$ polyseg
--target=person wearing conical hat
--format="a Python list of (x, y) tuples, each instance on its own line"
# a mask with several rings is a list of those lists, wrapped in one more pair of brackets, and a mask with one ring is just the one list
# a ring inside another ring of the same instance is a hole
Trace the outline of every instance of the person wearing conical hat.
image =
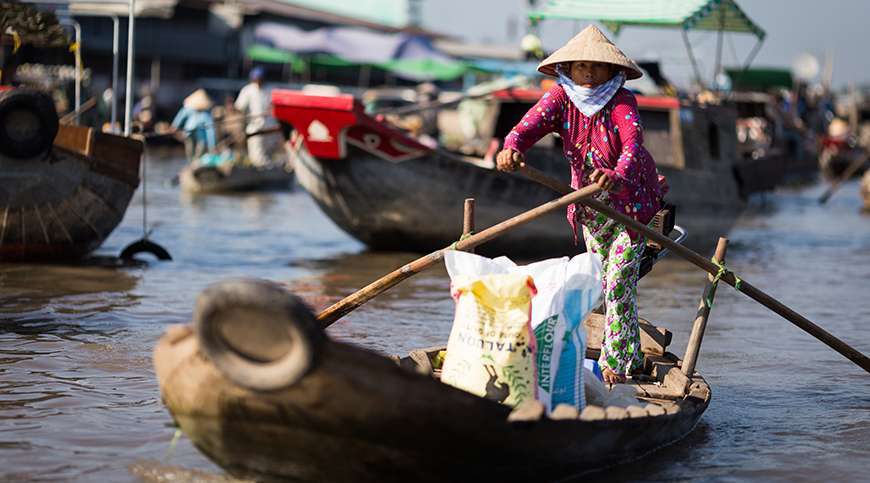
[[(538, 71), (557, 78), (556, 83), (525, 115), (505, 139), (504, 148), (497, 156), (498, 170), (515, 171), (524, 161), (523, 153), (548, 133), (558, 133), (563, 141), (563, 152), (570, 166), (572, 187), (596, 184), (603, 189), (595, 197), (600, 201), (645, 224), (649, 223), (661, 205), (666, 185), (657, 172), (653, 158), (643, 145), (642, 129), (636, 100), (633, 94), (623, 87), (625, 80), (642, 77), (641, 69), (594, 26), (589, 26), (540, 63)], [(645, 241), (641, 235), (589, 208), (572, 204), (568, 209), (568, 220), (577, 238), (577, 228), (580, 224), (587, 250), (602, 257), (606, 323), (599, 362), (606, 382), (623, 382), (627, 376), (641, 367), (642, 361), (636, 299), (639, 264)]]
[(216, 145), (216, 139), (213, 116), (209, 113), (213, 103), (204, 89), (198, 89), (183, 100), (183, 105), (176, 115), (172, 122), (172, 127), (182, 132), (184, 136), (185, 151), (189, 161), (198, 160), (203, 154), (214, 150)]

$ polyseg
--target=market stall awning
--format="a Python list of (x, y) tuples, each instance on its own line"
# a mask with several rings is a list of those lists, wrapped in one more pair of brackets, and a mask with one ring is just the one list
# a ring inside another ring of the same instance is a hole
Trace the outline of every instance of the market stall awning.
[(726, 73), (730, 77), (733, 90), (746, 90), (767, 91), (774, 88), (784, 88), (791, 89), (793, 86), (793, 79), (790, 71), (786, 69), (768, 68), (755, 68), (753, 69), (726, 69)]
[(313, 30), (304, 30), (295, 26), (273, 22), (264, 22), (257, 25), (254, 31), (255, 43), (266, 45), (296, 53), (323, 53), (335, 55), (349, 61), (360, 63), (371, 63), (402, 59), (429, 59), (449, 61), (450, 57), (434, 48), (430, 39), (421, 36), (404, 33), (383, 33), (355, 27), (325, 27)]
[(734, 0), (544, 0), (538, 8), (529, 12), (528, 17), (534, 21), (546, 19), (561, 19), (598, 21), (616, 34), (625, 25), (679, 28), (686, 30), (709, 30), (753, 34), (760, 40), (766, 36), (765, 32), (746, 15)]
[(352, 27), (329, 27), (306, 31), (294, 26), (265, 21), (257, 26), (254, 33), (256, 43), (246, 50), (248, 57), (256, 61), (280, 63), (295, 63), (300, 57), (310, 64), (336, 67), (353, 66), (373, 66), (410, 80), (452, 80), (464, 74), (468, 68), (466, 63), (453, 59), (434, 48), (429, 38), (403, 33), (388, 34)]

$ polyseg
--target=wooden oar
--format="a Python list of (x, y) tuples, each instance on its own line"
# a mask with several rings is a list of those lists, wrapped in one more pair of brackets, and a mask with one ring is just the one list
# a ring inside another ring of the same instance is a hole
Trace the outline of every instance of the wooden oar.
[(578, 202), (582, 199), (600, 190), (595, 184), (575, 191), (573, 190), (562, 197), (539, 206), (461, 240), (450, 246), (436, 251), (411, 262), (371, 283), (362, 289), (334, 304), (318, 314), (317, 318), (324, 328), (330, 325), (345, 315), (402, 281), (432, 266), (442, 260), (445, 249), (465, 250), (475, 247), (500, 235), (509, 230), (527, 223), (545, 214)]
[[(720, 279), (810, 334), (865, 370), (870, 373), (870, 359), (866, 356), (785, 305), (744, 280), (738, 278), (733, 272), (725, 270)], [(719, 276), (720, 268), (710, 260), (633, 219), (596, 200), (584, 199), (581, 203), (623, 224), (627, 227), (668, 248), (691, 263), (715, 276)], [(530, 179), (563, 194), (572, 192), (574, 188), (529, 166), (522, 166), (519, 171)]]
[(818, 200), (819, 204), (824, 204), (830, 198), (843, 182), (847, 180), (859, 169), (867, 162), (869, 154), (866, 152), (855, 158), (841, 175), (840, 177), (833, 181), (827, 190), (822, 194)]

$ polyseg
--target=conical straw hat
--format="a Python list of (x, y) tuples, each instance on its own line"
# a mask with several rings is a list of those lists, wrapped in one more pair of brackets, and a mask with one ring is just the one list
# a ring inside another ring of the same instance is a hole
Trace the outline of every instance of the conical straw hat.
[(212, 101), (204, 89), (199, 88), (195, 91), (184, 100), (183, 105), (189, 109), (200, 110), (206, 110), (211, 108), (213, 104)]
[(609, 63), (621, 67), (625, 72), (627, 79), (635, 79), (643, 76), (640, 68), (618, 48), (594, 25), (590, 25), (574, 37), (565, 45), (554, 52), (539, 64), (538, 71), (547, 75), (556, 76), (555, 68), (558, 64), (577, 61), (587, 61)]

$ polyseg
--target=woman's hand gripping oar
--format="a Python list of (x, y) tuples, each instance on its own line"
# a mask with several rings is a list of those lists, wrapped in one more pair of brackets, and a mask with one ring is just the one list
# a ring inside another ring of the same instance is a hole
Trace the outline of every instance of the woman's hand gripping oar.
[[(596, 200), (586, 198), (579, 202), (623, 224), (629, 228), (668, 248), (688, 261), (735, 288), (810, 334), (865, 370), (870, 373), (870, 359), (866, 356), (767, 294), (741, 279), (723, 265), (719, 265), (680, 244), (627, 216)], [(574, 188), (529, 166), (521, 166), (518, 171), (529, 179), (548, 187), (559, 193), (570, 193)]]
[(324, 328), (328, 326), (381, 293), (396, 285), (400, 282), (438, 263), (443, 257), (444, 251), (448, 249), (468, 250), (494, 238), (513, 228), (523, 225), (543, 215), (575, 203), (599, 191), (598, 186), (592, 185), (576, 191), (572, 190), (560, 198), (546, 203), (477, 233), (462, 239), (449, 246), (413, 261), (371, 283), (362, 289), (334, 304), (318, 314), (317, 318)]

